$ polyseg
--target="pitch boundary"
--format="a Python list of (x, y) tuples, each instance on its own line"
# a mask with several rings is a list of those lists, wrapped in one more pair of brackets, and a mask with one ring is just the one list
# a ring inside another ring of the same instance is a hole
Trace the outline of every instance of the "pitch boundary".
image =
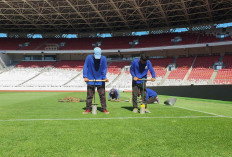
[(11, 122), (20, 121), (76, 121), (93, 120), (118, 120), (135, 119), (186, 119), (203, 118), (208, 118), (221, 117), (223, 116), (183, 116), (179, 117), (119, 117), (103, 118), (69, 118), (65, 119), (61, 118), (57, 119), (15, 119), (1, 120), (0, 118), (0, 122), (6, 122), (13, 121)]
[(232, 117), (221, 115), (213, 113), (203, 111), (192, 109), (187, 108), (183, 107), (175, 106), (174, 107), (187, 110), (198, 112), (212, 115), (219, 117), (221, 117), (232, 118)]

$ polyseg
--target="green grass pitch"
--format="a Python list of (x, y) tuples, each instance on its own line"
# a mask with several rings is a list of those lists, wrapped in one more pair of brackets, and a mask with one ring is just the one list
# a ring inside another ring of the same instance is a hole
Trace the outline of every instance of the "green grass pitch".
[[(74, 156), (81, 157), (89, 156), (94, 157), (138, 157), (170, 156), (185, 157), (194, 157), (198, 156), (207, 157), (232, 157), (232, 102), (178, 97), (177, 103), (173, 107), (163, 105), (163, 101), (169, 98), (168, 96), (159, 96), (161, 99), (161, 104), (153, 104), (148, 106), (152, 113), (150, 114), (136, 114), (131, 111), (133, 104), (126, 102), (107, 102), (108, 108), (111, 114), (107, 115), (99, 111), (97, 115), (90, 114), (86, 115), (82, 114), (85, 106), (85, 102), (75, 103), (61, 103), (57, 100), (68, 96), (86, 99), (86, 92), (0, 92), (0, 157), (35, 157), (70, 157)], [(129, 100), (131, 93), (121, 93), (121, 99)], [(99, 104), (99, 98), (97, 94), (97, 101)]]

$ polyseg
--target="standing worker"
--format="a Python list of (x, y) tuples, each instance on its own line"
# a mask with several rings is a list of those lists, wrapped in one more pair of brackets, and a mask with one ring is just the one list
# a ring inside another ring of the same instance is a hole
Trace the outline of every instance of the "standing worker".
[(108, 100), (115, 99), (115, 100), (119, 100), (119, 93), (117, 89), (113, 88), (109, 91), (109, 96)]
[[(109, 81), (106, 76), (107, 68), (107, 61), (105, 56), (101, 55), (101, 50), (99, 47), (95, 47), (94, 50), (94, 54), (88, 55), (85, 61), (83, 69), (83, 73), (84, 81), (87, 82), (87, 93), (86, 108), (85, 112), (82, 113), (85, 114), (91, 113), (92, 107), (91, 109), (93, 96), (95, 92), (95, 86), (97, 87), (97, 91), (98, 91), (102, 108), (102, 112), (106, 113), (104, 114), (109, 114), (109, 113), (106, 108), (108, 106), (106, 106), (105, 87), (105, 82), (109, 82)], [(88, 81), (91, 80), (105, 80), (101, 82)]]
[(147, 109), (146, 96), (146, 81), (144, 81), (144, 87), (143, 84), (143, 80), (139, 80), (142, 79), (147, 79), (147, 74), (148, 70), (149, 70), (152, 76), (151, 81), (154, 82), (155, 80), (155, 72), (150, 61), (148, 60), (149, 58), (149, 56), (147, 56), (144, 54), (143, 53), (140, 57), (140, 59), (135, 59), (134, 62), (133, 60), (130, 68), (130, 72), (132, 76), (133, 81), (132, 82), (132, 94), (133, 108), (133, 112), (136, 113), (138, 112), (137, 99), (138, 93), (139, 95), (139, 90), (145, 93), (142, 93), (143, 98), (142, 99), (143, 102), (145, 102), (145, 113), (149, 113), (151, 112)]

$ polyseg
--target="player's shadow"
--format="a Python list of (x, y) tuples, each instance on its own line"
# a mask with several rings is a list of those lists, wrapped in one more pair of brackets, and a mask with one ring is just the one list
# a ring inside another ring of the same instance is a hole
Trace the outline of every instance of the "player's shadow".
[(124, 106), (120, 108), (126, 109), (130, 111), (133, 111), (133, 107)]

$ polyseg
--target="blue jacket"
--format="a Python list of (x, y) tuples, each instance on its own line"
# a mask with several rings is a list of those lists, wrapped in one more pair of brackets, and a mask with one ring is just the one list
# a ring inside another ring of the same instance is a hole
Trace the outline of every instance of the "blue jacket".
[[(101, 80), (106, 79), (107, 65), (107, 61), (105, 56), (101, 56), (101, 58), (99, 59), (95, 59), (93, 55), (88, 55), (85, 61), (83, 69), (83, 75), (84, 79), (85, 77), (89, 79), (90, 80)], [(100, 82), (95, 82), (95, 85), (101, 85), (104, 83)], [(94, 82), (89, 82), (86, 84), (90, 85), (94, 85)]]
[[(119, 94), (118, 90), (114, 89), (114, 90), (116, 94), (116, 98), (119, 99)], [(109, 100), (111, 96), (111, 94), (112, 88), (109, 92)]]
[[(140, 59), (135, 59), (134, 62), (133, 60), (130, 68), (130, 72), (132, 76), (132, 80), (134, 77), (138, 77), (140, 79), (145, 78), (145, 79), (147, 78), (147, 74), (148, 70), (149, 70), (152, 76), (152, 78), (155, 78), (155, 72), (150, 61), (148, 59), (146, 63), (147, 64), (142, 64), (140, 61)], [(133, 79), (133, 83), (140, 84), (143, 82), (141, 81), (134, 81)]]
[(152, 97), (157, 97), (157, 93), (151, 89), (147, 88), (146, 92), (147, 98), (147, 102), (149, 98)]

